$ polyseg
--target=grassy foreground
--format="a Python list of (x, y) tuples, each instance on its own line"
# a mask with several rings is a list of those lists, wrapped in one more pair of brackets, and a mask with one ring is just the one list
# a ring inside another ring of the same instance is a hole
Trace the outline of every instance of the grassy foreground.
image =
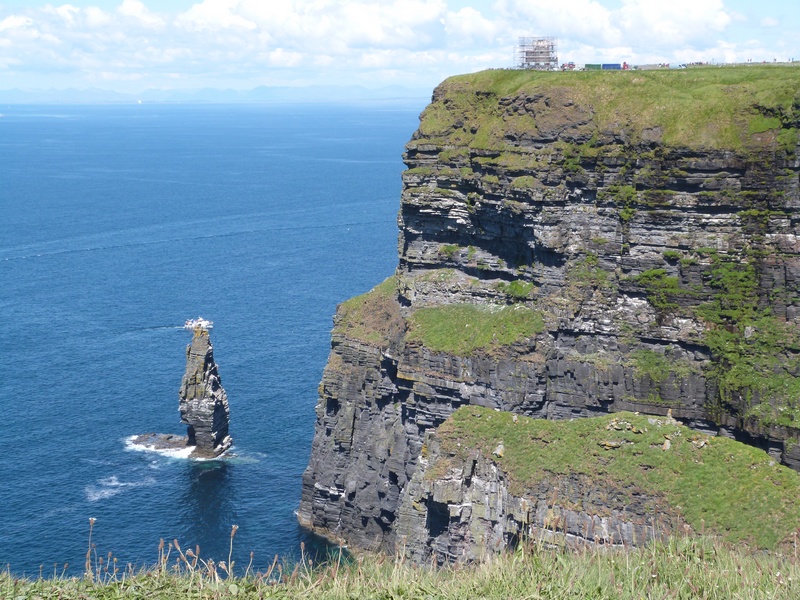
[(270, 572), (230, 578), (212, 565), (170, 567), (166, 562), (141, 572), (112, 575), (101, 572), (83, 578), (20, 580), (6, 573), (0, 575), (0, 597), (7, 599), (33, 599), (190, 598), (201, 599), (240, 598), (375, 599), (428, 598), (446, 599), (497, 598), (560, 599), (564, 598), (619, 599), (705, 598), (714, 599), (800, 598), (800, 575), (796, 555), (747, 555), (728, 545), (705, 538), (675, 538), (664, 544), (657, 544), (642, 550), (625, 552), (550, 550), (532, 546), (483, 564), (449, 569), (418, 568), (384, 556), (365, 555), (349, 563), (335, 563), (314, 568), (303, 560), (292, 570), (275, 567)]

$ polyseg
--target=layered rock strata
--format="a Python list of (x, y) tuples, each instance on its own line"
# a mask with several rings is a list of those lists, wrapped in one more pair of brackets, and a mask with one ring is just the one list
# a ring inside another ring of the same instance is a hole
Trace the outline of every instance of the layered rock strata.
[(189, 457), (203, 459), (219, 457), (232, 446), (232, 438), (228, 435), (229, 425), (229, 410), (226, 392), (222, 386), (209, 337), (210, 322), (200, 319), (187, 321), (185, 328), (193, 332), (192, 342), (186, 348), (186, 367), (179, 392), (179, 408), (182, 422), (188, 426), (186, 436), (172, 434), (150, 433), (137, 436), (132, 439), (133, 444), (149, 450), (165, 451), (182, 451), (191, 450)]
[[(429, 431), (426, 435), (424, 454), (402, 497), (397, 528), (399, 551), (415, 562), (441, 564), (479, 560), (503, 550), (512, 549), (522, 540), (580, 547), (591, 545), (633, 548), (685, 529), (686, 524), (660, 494), (648, 493), (633, 486), (624, 487), (583, 473), (547, 474), (533, 486), (517, 490), (499, 460), (503, 458), (504, 448), (500, 444), (491, 454), (476, 448), (463, 457), (442, 449), (437, 431)], [(620, 442), (607, 442), (612, 448)]]
[[(532, 74), (497, 71), (450, 79), (437, 88), (406, 151), (400, 214), (399, 263), (395, 277), (366, 296), (344, 304), (336, 315), (330, 358), (321, 383), (314, 442), (298, 515), (302, 525), (355, 547), (395, 552), (402, 505), (417, 472), (426, 433), (436, 429), (460, 405), (473, 404), (540, 418), (567, 419), (623, 410), (672, 415), (688, 425), (760, 446), (784, 464), (799, 467), (800, 334), (799, 179), (800, 71), (729, 70), (680, 73)], [(441, 322), (459, 323), (460, 330), (442, 333)]]
[(193, 338), (186, 351), (187, 358), (185, 371), (179, 392), (181, 421), (187, 425), (187, 444), (194, 447), (192, 457), (216, 457), (228, 450), (232, 444), (232, 438), (228, 435), (229, 423), (229, 409), (227, 395), (222, 385), (214, 358), (208, 330), (201, 327), (194, 327)]
[(514, 547), (522, 540), (548, 546), (632, 548), (699, 530), (734, 543), (744, 543), (757, 548), (792, 548), (800, 525), (800, 507), (790, 500), (800, 491), (800, 476), (759, 450), (725, 437), (713, 437), (681, 425), (670, 416), (657, 417), (625, 412), (568, 421), (535, 419), (466, 405), (455, 411), (441, 427), (427, 432), (417, 468), (402, 495), (397, 522), (397, 552), (420, 564), (474, 561)]

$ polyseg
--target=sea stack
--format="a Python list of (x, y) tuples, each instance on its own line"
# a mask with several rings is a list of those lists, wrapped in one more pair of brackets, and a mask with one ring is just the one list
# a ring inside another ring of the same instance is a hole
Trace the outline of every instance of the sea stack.
[(213, 355), (213, 348), (208, 335), (213, 323), (200, 318), (186, 321), (185, 328), (193, 331), (192, 343), (187, 346), (187, 362), (179, 393), (181, 421), (188, 426), (188, 446), (196, 446), (192, 453), (193, 457), (213, 458), (222, 454), (231, 446), (232, 440), (228, 434), (229, 422), (229, 410), (226, 392), (222, 386), (217, 367)]

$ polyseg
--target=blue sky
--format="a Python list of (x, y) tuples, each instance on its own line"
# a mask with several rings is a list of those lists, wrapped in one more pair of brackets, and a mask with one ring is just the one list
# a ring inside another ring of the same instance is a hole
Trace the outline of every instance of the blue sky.
[(514, 46), (519, 36), (556, 36), (561, 62), (727, 62), (800, 60), (800, 3), (796, 0), (485, 0), (74, 0), (66, 3), (35, 0), (0, 2), (0, 89), (100, 88), (132, 93), (146, 89), (253, 88), (258, 86), (349, 85), (430, 88), (449, 75), (514, 64)]

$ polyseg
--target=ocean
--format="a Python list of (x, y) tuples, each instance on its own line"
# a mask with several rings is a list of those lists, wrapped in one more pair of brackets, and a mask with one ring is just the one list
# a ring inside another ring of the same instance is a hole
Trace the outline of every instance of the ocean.
[[(150, 566), (157, 560), (159, 541), (177, 539), (184, 549), (199, 546), (201, 558), (227, 559), (232, 525), (239, 525), (233, 545), (237, 567), (244, 568), (253, 552), (255, 568), (264, 568), (276, 556), (297, 557), (301, 542), (319, 549), (318, 542), (298, 527), (295, 516), (313, 435), (317, 389), (329, 349), (335, 304), (367, 290), (393, 273), (395, 267), (402, 149), (416, 128), (425, 99), (417, 101), (330, 105), (178, 105), (0, 106), (0, 444), (0, 565), (24, 576), (58, 573), (81, 574), (87, 550), (90, 518), (96, 519), (92, 536), (98, 557), (112, 553), (120, 565)], [(132, 450), (125, 440), (142, 432), (186, 433), (178, 414), (178, 393), (191, 333), (181, 328), (186, 318), (212, 319), (214, 354), (230, 404), (233, 453), (223, 460), (200, 462)]]

